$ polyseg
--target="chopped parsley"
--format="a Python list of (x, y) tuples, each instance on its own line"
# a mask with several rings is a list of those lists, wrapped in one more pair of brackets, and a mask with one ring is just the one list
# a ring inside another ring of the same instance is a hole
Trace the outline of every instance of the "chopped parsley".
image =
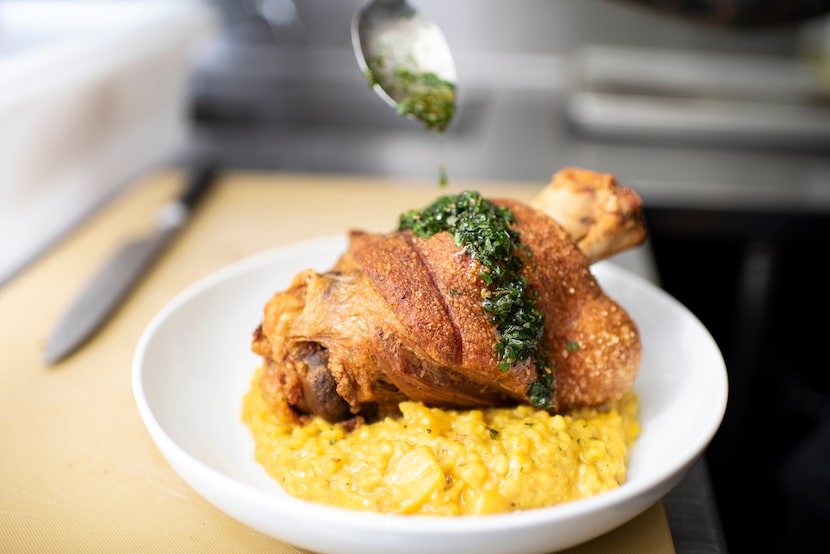
[(410, 210), (400, 216), (399, 230), (410, 230), (418, 237), (427, 238), (444, 231), (450, 233), (456, 245), (482, 265), (478, 276), (489, 286), (481, 304), (491, 322), (495, 324), (500, 338), (494, 347), (498, 353), (500, 370), (508, 371), (515, 362), (531, 360), (537, 368), (538, 378), (526, 391), (532, 405), (545, 408), (552, 407), (553, 389), (553, 376), (543, 338), (544, 326), (544, 314), (538, 309), (535, 299), (538, 293), (528, 285), (527, 279), (519, 273), (524, 264), (520, 252), (530, 257), (531, 253), (528, 247), (520, 242), (520, 233), (510, 228), (516, 221), (509, 208), (497, 206), (472, 190), (455, 195), (443, 196), (423, 210)]
[(366, 61), (369, 68), (364, 74), (371, 86), (378, 85), (396, 102), (398, 113), (403, 116), (410, 116), (422, 122), (428, 130), (444, 132), (454, 116), (456, 104), (456, 88), (455, 84), (440, 77), (434, 72), (420, 72), (401, 64), (389, 68), (385, 56), (376, 56)]

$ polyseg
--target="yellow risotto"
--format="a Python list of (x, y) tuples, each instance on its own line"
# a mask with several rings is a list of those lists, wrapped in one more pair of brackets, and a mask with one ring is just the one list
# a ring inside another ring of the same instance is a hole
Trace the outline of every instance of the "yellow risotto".
[(243, 404), (243, 419), (255, 437), (255, 458), (289, 494), (302, 499), (351, 509), (404, 514), (441, 515), (492, 514), (543, 507), (593, 495), (618, 487), (626, 480), (629, 449), (639, 433), (636, 396), (630, 392), (616, 405), (604, 410), (586, 409), (567, 415), (553, 415), (526, 405), (515, 408), (455, 411), (429, 408), (417, 402), (400, 403), (402, 416), (364, 425), (347, 434), (341, 426), (316, 417), (304, 425), (298, 424), (286, 404), (284, 413), (275, 413), (264, 404), (259, 390), (257, 373)]

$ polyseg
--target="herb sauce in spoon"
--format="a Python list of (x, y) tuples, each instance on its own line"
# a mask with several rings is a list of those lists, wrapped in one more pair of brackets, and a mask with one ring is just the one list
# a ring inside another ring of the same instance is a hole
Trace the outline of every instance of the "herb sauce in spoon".
[[(401, 115), (421, 122), (426, 129), (443, 134), (452, 120), (456, 110), (456, 74), (454, 62), (444, 35), (434, 22), (424, 17), (404, 0), (371, 0), (356, 13), (352, 23), (352, 41), (358, 63), (364, 75), (377, 94)], [(445, 164), (442, 160), (439, 169), (439, 185), (446, 186), (448, 182)]]

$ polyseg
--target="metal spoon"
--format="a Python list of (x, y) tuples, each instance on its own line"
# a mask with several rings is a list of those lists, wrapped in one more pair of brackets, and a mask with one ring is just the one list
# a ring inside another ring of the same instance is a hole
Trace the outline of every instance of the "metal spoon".
[(437, 25), (423, 16), (405, 0), (369, 0), (353, 16), (351, 32), (353, 46), (359, 67), (377, 94), (400, 114), (421, 121), (427, 128), (443, 132), (452, 120), (456, 106), (456, 69), (447, 41)]

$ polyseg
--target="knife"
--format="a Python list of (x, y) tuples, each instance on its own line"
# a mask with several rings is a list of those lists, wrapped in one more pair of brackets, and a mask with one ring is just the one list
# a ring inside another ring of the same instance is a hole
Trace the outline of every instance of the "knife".
[(121, 246), (103, 265), (84, 288), (62, 317), (48, 340), (43, 359), (47, 365), (52, 365), (64, 359), (78, 349), (99, 330), (113, 314), (188, 220), (189, 216), (216, 179), (216, 167), (212, 161), (201, 161), (192, 166), (188, 176), (188, 181), (177, 199), (162, 206), (158, 213), (157, 228), (147, 236), (131, 240)]

